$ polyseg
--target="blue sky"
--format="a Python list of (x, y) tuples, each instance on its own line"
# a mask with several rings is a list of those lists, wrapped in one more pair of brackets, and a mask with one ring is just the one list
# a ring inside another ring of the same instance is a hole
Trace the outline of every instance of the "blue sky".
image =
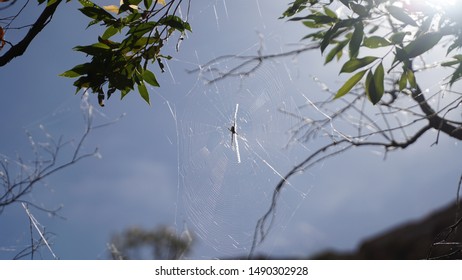
[[(97, 146), (102, 157), (87, 159), (49, 178), (30, 195), (30, 201), (51, 208), (63, 205), (60, 213), (65, 219), (50, 217), (38, 211), (33, 212), (47, 231), (54, 233), (52, 250), (62, 259), (103, 259), (108, 257), (107, 245), (112, 234), (131, 226), (150, 228), (162, 225), (172, 226), (179, 233), (189, 231), (197, 239), (190, 258), (205, 259), (237, 256), (248, 252), (255, 223), (269, 205), (272, 189), (283, 174), (326, 140), (321, 139), (303, 146), (284, 147), (289, 140), (288, 130), (296, 121), (277, 111), (282, 107), (293, 110), (302, 102), (302, 93), (314, 99), (323, 93), (313, 78), (314, 76), (335, 89), (345, 77), (338, 77), (338, 65), (324, 67), (318, 51), (266, 64), (253, 76), (243, 79), (231, 79), (207, 86), (198, 74), (190, 74), (186, 71), (217, 57), (228, 54), (253, 54), (263, 41), (263, 51), (268, 53), (291, 49), (307, 31), (299, 24), (277, 20), (288, 4), (283, 1), (275, 1), (270, 5), (263, 1), (193, 1), (189, 18), (193, 31), (183, 43), (179, 53), (170, 50), (174, 59), (168, 62), (169, 71), (158, 76), (161, 87), (150, 90), (152, 104), (147, 106), (135, 91), (121, 101), (114, 97), (107, 101), (104, 108), (98, 108), (94, 95), (89, 98), (95, 109), (95, 123), (103, 123), (125, 116), (114, 124), (94, 131), (83, 147), (89, 153)], [(404, 151), (390, 152), (383, 161), (383, 151), (375, 149), (355, 149), (325, 162), (293, 178), (281, 197), (274, 226), (267, 239), (256, 251), (276, 255), (306, 256), (327, 248), (352, 249), (363, 239), (400, 223), (421, 217), (455, 199), (460, 170), (456, 155), (461, 152), (460, 144), (442, 135), (439, 145), (431, 146), (437, 134), (432, 132)], [(91, 28), (86, 30), (87, 19), (77, 11), (78, 3), (73, 1), (60, 7), (53, 20), (32, 44), (26, 54), (0, 69), (1, 98), (0, 107), (2, 135), (0, 139), (0, 153), (14, 159), (18, 155), (27, 160), (33, 157), (25, 131), (40, 139), (42, 135), (39, 124), (57, 138), (62, 135), (67, 139), (78, 139), (84, 128), (79, 95), (75, 95), (71, 79), (61, 78), (58, 74), (85, 60), (84, 56), (71, 50), (74, 46), (95, 42), (98, 30)], [(10, 258), (29, 243), (27, 215), (19, 204), (7, 208), (0, 217), (0, 259)], [(236, 105), (239, 104), (238, 121), (243, 139), (239, 140), (241, 163), (236, 163), (236, 154), (230, 147), (229, 129)], [(53, 257), (43, 248), (40, 257), (47, 259)], [(30, 5), (25, 15), (36, 14), (34, 5)], [(62, 154), (68, 157), (72, 146)], [(103, 4), (118, 4), (108, 0)], [(226, 68), (229, 62), (218, 65)]]

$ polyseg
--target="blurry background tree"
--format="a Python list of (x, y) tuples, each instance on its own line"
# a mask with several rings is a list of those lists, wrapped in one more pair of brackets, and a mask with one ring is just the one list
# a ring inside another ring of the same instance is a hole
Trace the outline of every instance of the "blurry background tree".
[(113, 236), (109, 245), (108, 244), (112, 259), (133, 259), (137, 260), (144, 259), (169, 260), (180, 259), (184, 258), (191, 250), (193, 242), (192, 236), (187, 233), (178, 236), (173, 229), (166, 227), (161, 227), (151, 230), (147, 230), (137, 227), (133, 227)]
[[(174, 0), (166, 2), (165, 0), (121, 0), (119, 6), (111, 5), (102, 7), (88, 0), (78, 0), (82, 6), (79, 10), (91, 20), (87, 27), (97, 24), (106, 28), (94, 44), (74, 47), (74, 50), (82, 52), (91, 57), (91, 61), (80, 64), (61, 74), (61, 76), (72, 78), (78, 78), (74, 83), (77, 91), (88, 88), (97, 95), (100, 106), (104, 106), (104, 99), (109, 98), (114, 92), (119, 91), (122, 98), (136, 87), (141, 97), (149, 104), (149, 95), (145, 83), (158, 87), (159, 85), (153, 72), (147, 68), (149, 64), (156, 62), (163, 73), (164, 65), (161, 59), (171, 59), (171, 57), (162, 53), (163, 48), (167, 40), (175, 33), (179, 33), (176, 49), (178, 49), (186, 31), (192, 31), (189, 24), (176, 15), (182, 0)], [(23, 54), (33, 40), (51, 20), (62, 0), (37, 0), (39, 4), (45, 5), (44, 10), (33, 24), (15, 27), (14, 23), (20, 16), (25, 7), (30, 4), (29, 0), (21, 4), (13, 0), (0, 9), (12, 11), (9, 15), (0, 17), (0, 51), (4, 52), (0, 57), (0, 67), (5, 65), (15, 58)], [(9, 42), (9, 33), (30, 27), (29, 31), (17, 42)]]

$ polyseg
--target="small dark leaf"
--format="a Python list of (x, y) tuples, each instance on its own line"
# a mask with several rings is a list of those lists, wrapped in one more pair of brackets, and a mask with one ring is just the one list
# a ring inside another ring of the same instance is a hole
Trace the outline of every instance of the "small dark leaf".
[(355, 58), (358, 56), (360, 47), (363, 39), (364, 31), (364, 27), (362, 23), (363, 22), (359, 22), (355, 25), (355, 29), (351, 38), (349, 45), (349, 52), (350, 58)]
[(101, 107), (102, 107), (106, 106), (104, 104), (104, 100), (105, 98), (104, 93), (102, 89), (99, 89), (98, 92), (98, 102)]
[(286, 17), (290, 17), (298, 13), (306, 8), (309, 1), (310, 0), (295, 0), (291, 5), (283, 14), (281, 17), (282, 18)]
[(158, 58), (157, 61), (162, 73), (166, 72), (165, 71), (165, 67), (160, 58)]
[(462, 78), (462, 61), (453, 73), (451, 74), (451, 78), (449, 83), (451, 87), (456, 81), (457, 81)]
[(440, 65), (444, 67), (449, 67), (460, 63), (460, 61), (456, 60), (451, 60), (453, 61), (442, 62)]
[(366, 77), (365, 88), (366, 94), (368, 98), (374, 105), (379, 101), (380, 101), (381, 96), (379, 99), (378, 97), (378, 93), (375, 87), (375, 84), (373, 75), (371, 70), (370, 69)]
[(108, 22), (115, 19), (113, 16), (102, 8), (94, 4), (94, 6), (83, 6), (85, 7), (79, 9), (83, 14), (90, 18), (95, 19), (88, 25), (91, 25), (97, 23), (101, 21)]
[(462, 47), (462, 40), (461, 40), (462, 38), (457, 39), (454, 43), (449, 46), (446, 54), (447, 55), (455, 49), (458, 49)]
[(350, 6), (351, 10), (352, 10), (361, 17), (367, 17), (369, 15), (369, 11), (366, 7), (359, 4), (353, 3), (355, 2), (350, 2)]
[(368, 34), (372, 34), (376, 32), (380, 27), (379, 25), (374, 25), (368, 32)]
[(178, 16), (170, 15), (159, 20), (159, 24), (165, 25), (173, 28), (181, 32), (184, 32), (185, 30), (192, 31), (190, 26), (188, 22), (184, 21), (180, 18)]

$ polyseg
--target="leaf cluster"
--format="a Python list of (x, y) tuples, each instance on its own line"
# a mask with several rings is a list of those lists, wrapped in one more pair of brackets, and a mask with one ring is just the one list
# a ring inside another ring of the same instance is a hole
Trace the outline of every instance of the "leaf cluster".
[[(403, 6), (403, 1), (395, 0), (340, 0), (343, 12), (335, 12), (329, 8), (334, 1), (310, 0), (298, 0), (291, 3), (288, 9), (282, 15), (292, 21), (300, 21), (312, 31), (304, 38), (318, 43), (322, 54), (325, 54), (325, 64), (329, 63), (335, 59), (340, 60), (344, 54), (348, 53), (348, 58), (342, 67), (340, 73), (353, 73), (336, 93), (335, 98), (339, 98), (350, 92), (359, 82), (363, 81), (366, 95), (374, 105), (380, 101), (386, 89), (384, 84), (385, 76), (398, 66), (402, 68), (399, 83), (400, 91), (408, 86), (417, 87), (412, 67), (412, 60), (426, 53), (437, 46), (445, 37), (452, 42), (447, 47), (446, 57), (453, 51), (462, 47), (462, 28), (460, 20), (443, 10), (427, 9), (420, 11), (414, 11)], [(454, 55), (452, 60), (439, 64), (443, 67), (451, 67), (455, 69), (449, 78), (448, 84), (451, 86), (462, 77), (462, 59), (461, 55)], [(360, 56), (362, 49), (376, 50), (380, 48), (383, 56)], [(385, 61), (386, 56), (392, 57), (390, 65), (386, 66)], [(302, 11), (308, 11), (307, 16), (295, 16)]]
[[(120, 7), (110, 6), (101, 7), (89, 0), (78, 0), (82, 6), (79, 10), (91, 20), (87, 27), (98, 24), (106, 28), (95, 44), (74, 47), (74, 50), (84, 53), (91, 58), (89, 62), (77, 65), (61, 74), (61, 76), (78, 79), (73, 83), (77, 92), (83, 89), (88, 89), (97, 94), (100, 106), (104, 106), (104, 100), (110, 98), (114, 92), (120, 91), (122, 98), (137, 87), (141, 97), (148, 103), (150, 102), (146, 84), (156, 87), (160, 87), (155, 74), (148, 69), (148, 63), (157, 63), (163, 73), (164, 65), (161, 59), (170, 59), (172, 58), (161, 53), (167, 39), (175, 32), (179, 32), (181, 40), (186, 31), (192, 31), (189, 23), (176, 16), (176, 12), (179, 6), (172, 1), (167, 4), (163, 1), (143, 0), (122, 0)], [(123, 36), (115, 36), (123, 33)], [(122, 40), (113, 39), (116, 37)]]

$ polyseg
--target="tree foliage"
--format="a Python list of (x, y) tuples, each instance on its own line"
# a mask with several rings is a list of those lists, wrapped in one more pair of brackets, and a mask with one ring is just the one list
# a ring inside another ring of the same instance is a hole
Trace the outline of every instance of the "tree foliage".
[[(325, 56), (325, 64), (331, 63), (335, 58), (343, 63), (339, 72), (351, 75), (338, 90), (332, 91), (326, 86), (325, 90), (333, 97), (327, 100), (313, 101), (305, 95), (307, 102), (305, 107), (323, 114), (326, 118), (318, 119), (302, 115), (298, 112), (283, 112), (297, 118), (300, 122), (290, 139), (296, 142), (307, 142), (327, 131), (333, 131), (328, 136), (330, 141), (311, 152), (300, 162), (287, 172), (275, 187), (269, 208), (257, 222), (249, 257), (253, 257), (256, 247), (264, 241), (272, 225), (281, 192), (291, 177), (305, 171), (323, 161), (357, 147), (383, 147), (385, 152), (404, 149), (417, 142), (429, 130), (437, 131), (435, 145), (439, 143), (440, 133), (457, 140), (462, 140), (462, 122), (460, 113), (456, 113), (462, 103), (462, 96), (452, 87), (462, 76), (461, 55), (456, 53), (462, 46), (461, 3), (445, 6), (430, 5), (428, 1), (380, 0), (295, 0), (281, 17), (304, 24), (311, 31), (302, 39), (311, 41), (308, 47), (272, 55), (257, 55), (245, 58), (239, 66), (221, 74), (216, 80), (236, 75), (250, 61), (258, 61), (260, 65), (264, 60), (294, 55), (316, 48)], [(433, 92), (421, 89), (420, 73), (432, 69), (441, 70), (449, 67), (449, 75), (442, 81), (437, 78), (430, 82), (441, 85)], [(436, 65), (426, 63), (431, 50), (443, 50), (444, 55)], [(353, 130), (339, 129), (334, 124), (343, 119)], [(375, 105), (366, 109), (364, 103), (365, 98)], [(452, 231), (459, 225), (459, 221), (448, 228)], [(454, 243), (453, 249), (457, 249), (461, 243)], [(220, 57), (211, 62), (220, 61)], [(403, 117), (404, 112), (409, 118)]]
[[(74, 50), (85, 54), (91, 60), (75, 66), (59, 75), (76, 79), (74, 83), (77, 92), (83, 89), (87, 89), (96, 94), (100, 105), (104, 107), (104, 100), (109, 98), (114, 92), (119, 91), (122, 98), (132, 91), (137, 90), (142, 98), (148, 103), (150, 102), (147, 85), (159, 87), (156, 76), (147, 66), (155, 62), (163, 73), (164, 69), (163, 59), (171, 59), (170, 55), (165, 55), (163, 51), (167, 40), (174, 34), (178, 34), (177, 49), (186, 32), (191, 30), (189, 23), (176, 15), (183, 0), (121, 0), (119, 5), (100, 6), (89, 0), (78, 0), (81, 6), (80, 12), (90, 19), (88, 26), (98, 25), (103, 27), (101, 34), (93, 44), (75, 47)], [(45, 5), (44, 10), (32, 25), (23, 39), (16, 43), (8, 41), (8, 33), (17, 28), (11, 28), (11, 23), (17, 19), (29, 1), (25, 3), (16, 15), (0, 18), (0, 51), (5, 51), (0, 57), (0, 67), (5, 65), (15, 58), (22, 55), (34, 39), (51, 20), (58, 6), (64, 0), (36, 0), (40, 4)], [(17, 2), (12, 1), (5, 9), (10, 7)], [(189, 9), (189, 0), (187, 4)]]
[[(141, 97), (149, 104), (149, 97), (146, 84), (156, 87), (160, 86), (155, 75), (148, 67), (149, 63), (157, 62), (160, 70), (164, 72), (164, 65), (161, 59), (168, 59), (172, 57), (161, 53), (166, 41), (175, 32), (179, 32), (181, 41), (186, 31), (191, 31), (191, 26), (176, 15), (181, 1), (165, 3), (164, 1), (143, 0), (122, 0), (120, 7), (114, 5), (101, 7), (88, 0), (78, 0), (83, 6), (79, 10), (91, 20), (88, 26), (100, 24), (106, 28), (96, 43), (84, 46), (78, 46), (73, 49), (83, 53), (92, 58), (90, 62), (80, 64), (61, 74), (62, 77), (79, 78), (73, 83), (78, 91), (84, 88), (89, 88), (92, 92), (97, 93), (99, 104), (103, 106), (103, 100), (110, 97), (115, 91), (120, 91), (122, 98), (136, 87)], [(118, 33), (125, 33), (120, 40), (114, 39)]]
[(172, 260), (181, 259), (190, 252), (193, 242), (192, 237), (188, 234), (179, 236), (170, 228), (161, 226), (161, 227), (155, 229), (149, 230), (137, 227), (128, 228), (123, 232), (115, 235), (111, 238), (110, 249), (112, 259), (141, 259)]
[[(297, 0), (284, 12), (282, 17), (294, 21), (300, 21), (312, 31), (303, 38), (319, 43), (321, 54), (325, 54), (325, 64), (329, 63), (335, 59), (340, 60), (345, 53), (349, 54), (347, 60), (343, 65), (339, 73), (354, 73), (337, 92), (334, 97), (338, 98), (346, 94), (357, 84), (362, 80), (365, 86), (365, 92), (372, 103), (377, 104), (382, 98), (385, 92), (385, 74), (400, 74), (400, 89), (402, 90), (409, 84), (413, 89), (417, 86), (413, 74), (415, 70), (412, 63), (414, 59), (426, 53), (443, 41), (449, 42), (446, 46), (446, 56), (450, 56), (449, 60), (443, 61), (438, 65), (445, 67), (450, 67), (454, 69), (445, 83), (450, 87), (462, 77), (462, 60), (460, 54), (453, 53), (462, 46), (462, 25), (458, 15), (451, 10), (457, 8), (451, 6), (439, 7), (434, 7), (424, 1), (382, 0), (340, 0), (342, 7), (335, 12), (329, 8), (339, 2), (332, 0), (327, 1), (317, 0)], [(374, 56), (364, 56), (364, 53), (374, 53)], [(305, 12), (309, 15), (296, 16)]]

